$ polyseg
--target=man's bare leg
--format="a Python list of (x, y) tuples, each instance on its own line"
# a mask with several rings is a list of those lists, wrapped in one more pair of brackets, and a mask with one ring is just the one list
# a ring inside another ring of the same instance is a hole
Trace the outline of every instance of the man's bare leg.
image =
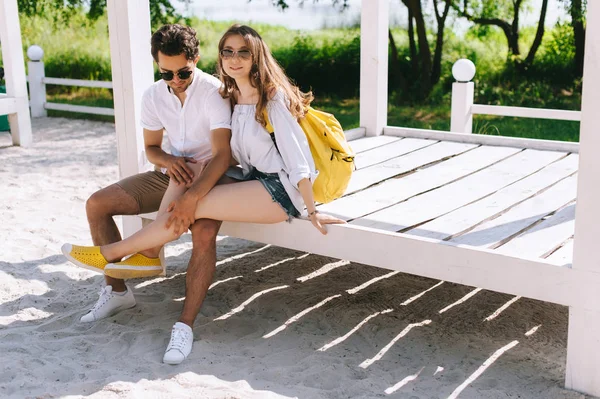
[[(139, 213), (139, 205), (136, 200), (117, 184), (113, 184), (94, 193), (86, 202), (86, 211), (91, 233), (93, 243), (97, 246), (116, 242), (122, 240), (121, 235), (115, 222), (112, 216), (119, 215), (134, 215)], [(105, 276), (106, 284), (112, 286), (113, 291), (118, 292), (122, 292), (127, 289), (123, 280)]]
[(183, 309), (179, 321), (193, 327), (194, 322), (200, 310), (209, 287), (212, 282), (216, 266), (216, 238), (222, 222), (208, 219), (198, 219), (191, 227), (193, 245), (191, 258), (189, 262), (186, 277), (185, 299)]

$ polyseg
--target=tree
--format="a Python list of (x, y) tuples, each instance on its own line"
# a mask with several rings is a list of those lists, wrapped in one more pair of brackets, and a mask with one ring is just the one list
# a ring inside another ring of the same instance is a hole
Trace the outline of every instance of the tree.
[[(68, 20), (73, 13), (83, 8), (87, 9), (87, 15), (92, 20), (96, 19), (104, 14), (106, 7), (106, 0), (18, 0), (19, 11), (27, 16), (42, 15), (49, 11), (59, 19)], [(173, 22), (185, 19), (177, 13), (170, 0), (150, 0), (151, 23), (153, 27), (157, 27), (164, 23)], [(191, 0), (177, 0), (181, 2), (188, 2)]]
[[(485, 26), (496, 26), (500, 28), (506, 36), (509, 53), (509, 57), (514, 60), (517, 64), (526, 67), (532, 64), (536, 53), (542, 41), (545, 30), (545, 21), (547, 10), (548, 0), (543, 0), (535, 38), (525, 59), (521, 58), (521, 53), (519, 43), (520, 13), (523, 5), (526, 0), (455, 0), (454, 7), (460, 15), (477, 24)], [(508, 20), (512, 18), (512, 22)]]
[(585, 26), (586, 24), (585, 15), (587, 4), (587, 0), (563, 0), (567, 8), (571, 18), (571, 24), (573, 29), (574, 35), (575, 58), (574, 62), (577, 73), (579, 76), (583, 76), (583, 68), (585, 44)]

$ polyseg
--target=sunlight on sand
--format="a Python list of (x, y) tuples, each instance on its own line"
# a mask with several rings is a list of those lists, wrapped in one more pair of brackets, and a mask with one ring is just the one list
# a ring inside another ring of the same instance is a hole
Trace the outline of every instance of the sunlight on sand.
[(424, 368), (423, 366), (416, 374), (412, 375), (406, 377), (398, 383), (391, 387), (386, 389), (385, 392), (388, 395), (393, 393), (418, 377), (423, 370)]
[(296, 257), (287, 258), (269, 265), (263, 267), (254, 271), (257, 273), (263, 271), (287, 262), (294, 260), (298, 260), (303, 259), (310, 255), (310, 253), (306, 253), (306, 254)]
[(309, 312), (322, 306), (331, 300), (342, 296), (338, 293), (337, 295), (331, 296), (325, 299), (314, 306), (306, 309), (289, 319), (281, 326), (269, 333), (263, 336), (263, 338), (269, 338), (277, 334), (287, 328), (288, 325), (294, 323)]
[(472, 291), (459, 300), (451, 304), (444, 308), (439, 311), (439, 315), (458, 305), (466, 301), (476, 294), (482, 290), (481, 288), (477, 288)]
[(401, 303), (402, 306), (405, 306), (409, 304), (418, 299), (424, 295), (428, 292), (438, 287), (444, 283), (444, 281), (441, 281), (439, 282), (430, 288), (408, 299)]
[(236, 276), (228, 278), (221, 280), (216, 281), (211, 284), (208, 289), (209, 290), (213, 288), (222, 283), (240, 278), (244, 277), (241, 275), (237, 275), (239, 276)]
[(318, 349), (318, 351), (325, 351), (334, 346), (344, 341), (360, 328), (360, 327), (366, 323), (371, 319), (381, 314), (389, 313), (393, 311), (393, 309), (386, 309), (386, 310), (372, 314), (367, 317), (352, 329), (345, 335), (334, 340), (329, 343)]
[(527, 336), (530, 336), (534, 334), (542, 325), (541, 324), (539, 325), (535, 327), (534, 327), (524, 334)]
[(484, 320), (485, 321), (489, 321), (494, 319), (498, 316), (511, 305), (521, 298), (521, 296), (516, 296), (507, 302)]
[(345, 260), (341, 260), (343, 261), (333, 262), (325, 265), (316, 271), (304, 276), (297, 278), (298, 281), (303, 282), (309, 280), (327, 273), (332, 270), (350, 264), (350, 262)]
[(237, 313), (241, 312), (245, 307), (256, 299), (265, 294), (274, 291), (284, 289), (289, 287), (287, 284), (282, 286), (275, 287), (265, 290), (261, 291), (252, 295), (249, 299), (245, 301), (239, 306), (233, 309), (226, 314), (214, 319), (214, 321), (220, 320), (224, 320), (228, 318)]
[(432, 321), (428, 319), (418, 323), (412, 323), (410, 324), (378, 353), (377, 355), (370, 359), (366, 360), (358, 366), (365, 369), (375, 362), (383, 357), (387, 352), (397, 341), (403, 337), (414, 328), (430, 324)]
[(504, 353), (511, 349), (519, 343), (519, 341), (515, 340), (503, 347), (498, 350), (489, 358), (466, 380), (452, 392), (448, 399), (456, 399), (464, 389), (476, 379)]
[(395, 271), (385, 275), (374, 278), (352, 289), (347, 290), (346, 292), (351, 295), (356, 293), (376, 282), (393, 276), (399, 273), (399, 271)]
[(44, 319), (50, 317), (55, 313), (50, 313), (36, 308), (30, 307), (28, 308), (19, 310), (16, 314), (12, 314), (8, 316), (0, 316), (0, 326), (6, 326), (16, 321), (31, 321)]
[(235, 260), (240, 259), (245, 257), (262, 251), (271, 247), (271, 244), (269, 244), (256, 250), (249, 252), (236, 255), (222, 260), (217, 262), (216, 265), (217, 267)]

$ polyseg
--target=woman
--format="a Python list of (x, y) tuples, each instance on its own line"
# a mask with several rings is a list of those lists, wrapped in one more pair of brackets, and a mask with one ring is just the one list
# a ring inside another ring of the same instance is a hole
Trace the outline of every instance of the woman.
[[(317, 175), (306, 137), (298, 122), (313, 98), (311, 93), (302, 93), (287, 77), (258, 33), (248, 26), (234, 25), (224, 34), (219, 43), (218, 69), (223, 86), (221, 95), (233, 104), (231, 149), (233, 157), (242, 167), (227, 174), (241, 182), (216, 186), (198, 202), (195, 213), (195, 219), (205, 218), (217, 220), (268, 224), (291, 220), (305, 214), (321, 233), (327, 234), (323, 225), (345, 223), (341, 220), (318, 212), (313, 199), (312, 184)], [(168, 225), (169, 212), (161, 215), (151, 224), (125, 240), (100, 247), (81, 247), (68, 244), (63, 245), (63, 252), (72, 263), (88, 268), (104, 269), (106, 275), (117, 278), (123, 278), (118, 268), (128, 267), (127, 260), (113, 265), (106, 265), (111, 261), (117, 261), (128, 255), (159, 246), (176, 239), (184, 232)], [(265, 110), (274, 129), (274, 141), (266, 130)], [(160, 271), (155, 266), (148, 267), (149, 275), (157, 275)], [(164, 197), (172, 199), (171, 190), (177, 189), (175, 183), (173, 189), (170, 185)], [(189, 164), (197, 176), (201, 165)]]

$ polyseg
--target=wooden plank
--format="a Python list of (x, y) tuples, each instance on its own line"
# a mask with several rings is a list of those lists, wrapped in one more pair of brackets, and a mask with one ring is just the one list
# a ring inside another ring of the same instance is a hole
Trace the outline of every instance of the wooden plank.
[(389, 143), (357, 154), (355, 161), (357, 169), (363, 169), (374, 165), (379, 164), (394, 158), (437, 143), (436, 141), (430, 140), (416, 139), (408, 138)]
[(283, 223), (268, 225), (224, 222), (220, 234), (231, 236), (350, 261), (481, 288), (565, 305), (584, 304), (594, 309), (600, 309), (600, 290), (592, 288), (600, 287), (600, 274), (582, 271), (575, 273), (571, 269), (554, 266), (541, 259), (526, 259), (498, 253), (491, 250), (457, 246), (443, 242), (438, 242), (414, 236), (354, 226), (350, 224), (328, 226), (328, 235), (322, 236), (308, 220), (298, 219), (289, 224)]
[[(150, 40), (151, 34), (150, 27), (149, 0), (107, 0), (107, 7), (111, 60), (115, 121), (120, 179), (144, 171), (147, 164), (143, 140), (143, 130), (139, 123), (140, 118), (142, 93), (154, 82), (153, 69), (153, 62), (150, 50)], [(123, 235), (127, 237), (141, 228), (139, 218), (123, 216)]]
[(82, 87), (101, 88), (105, 88), (112, 89), (113, 87), (112, 81), (102, 81), (88, 80), (74, 79), (58, 78), (46, 77), (42, 79), (43, 83), (51, 85), (60, 85)]
[(16, 112), (17, 108), (16, 99), (12, 97), (4, 96), (0, 96), (0, 115), (6, 115), (11, 114)]
[(401, 137), (397, 137), (380, 135), (380, 136), (367, 137), (363, 137), (358, 139), (349, 141), (350, 145), (356, 154), (390, 143), (403, 139)]
[[(598, 184), (598, 172), (600, 168), (600, 136), (598, 132), (600, 119), (600, 2), (588, 0), (587, 5), (582, 96), (582, 109), (580, 129), (581, 150), (576, 214), (573, 270), (582, 271), (600, 275), (600, 262), (598, 262), (598, 238), (600, 234), (600, 184)], [(566, 384), (567, 388), (600, 397), (600, 332), (600, 312), (588, 310), (584, 303), (580, 306), (569, 308), (569, 325), (567, 351)], [(583, 295), (586, 287), (573, 287)], [(600, 292), (600, 286), (590, 287)]]
[(579, 153), (579, 143), (548, 140), (531, 139), (512, 137), (485, 135), (480, 134), (462, 133), (411, 128), (391, 127), (387, 126), (384, 130), (384, 135), (419, 138), (423, 138), (436, 140), (478, 144), (479, 145), (491, 145), (542, 150)]
[(76, 105), (60, 103), (56, 103), (46, 102), (44, 108), (48, 110), (57, 110), (71, 112), (75, 112), (93, 114), (114, 116), (115, 112), (113, 108), (101, 107), (96, 107)]
[(320, 205), (319, 210), (333, 214), (345, 220), (355, 219), (381, 209), (398, 203), (411, 197), (436, 188), (466, 176), (516, 153), (522, 150), (511, 148), (485, 146), (477, 148), (425, 169), (418, 170), (414, 173), (399, 179), (390, 179), (378, 185), (339, 199), (328, 204)]
[(519, 180), (563, 156), (562, 153), (527, 150), (483, 170), (451, 184), (409, 199), (409, 200), (350, 222), (357, 225), (392, 231), (398, 231), (418, 225), (445, 214), (491, 194), (502, 188)]
[(497, 251), (508, 254), (515, 254), (526, 257), (546, 257), (551, 252), (573, 236), (574, 231), (575, 213), (575, 204), (571, 203), (531, 228), (499, 247)]
[(14, 98), (14, 112), (7, 113), (10, 126), (12, 141), (14, 145), (27, 146), (31, 145), (33, 141), (32, 136), (31, 122), (28, 98), (21, 33), (17, 0), (0, 0), (0, 46), (5, 73), (6, 93), (8, 97)]
[(354, 172), (345, 195), (358, 191), (385, 180), (395, 176), (415, 170), (420, 167), (427, 165), (464, 152), (476, 147), (475, 145), (458, 143), (445, 143), (441, 142), (410, 153), (406, 155), (397, 157), (376, 165), (363, 169)]
[(578, 158), (577, 154), (571, 154), (522, 179), (498, 191), (491, 195), (473, 203), (457, 209), (407, 232), (418, 236), (441, 240), (447, 239), (454, 235), (470, 230), (478, 224), (497, 216), (510, 207), (533, 196), (540, 191), (576, 172), (578, 165)]
[(361, 4), (360, 55), (360, 126), (366, 128), (366, 136), (372, 136), (381, 135), (387, 123), (388, 93), (388, 37), (389, 15), (389, 0), (362, 0)]
[[(573, 176), (563, 180), (552, 186), (545, 191), (511, 208), (500, 216), (479, 225), (472, 230), (449, 241), (456, 244), (490, 248), (495, 247), (504, 240), (516, 234), (551, 213), (563, 207), (576, 198), (577, 176)], [(563, 241), (574, 233), (572, 232), (560, 240)]]
[(570, 266), (572, 263), (573, 255), (573, 251), (574, 241), (572, 237), (564, 243), (563, 246), (546, 258), (546, 260), (554, 264), (564, 266)]
[(534, 118), (558, 120), (576, 121), (580, 121), (581, 117), (581, 112), (577, 111), (550, 109), (541, 109), (521, 107), (487, 105), (473, 104), (470, 111), (474, 114), (495, 115), (500, 116), (517, 117)]

